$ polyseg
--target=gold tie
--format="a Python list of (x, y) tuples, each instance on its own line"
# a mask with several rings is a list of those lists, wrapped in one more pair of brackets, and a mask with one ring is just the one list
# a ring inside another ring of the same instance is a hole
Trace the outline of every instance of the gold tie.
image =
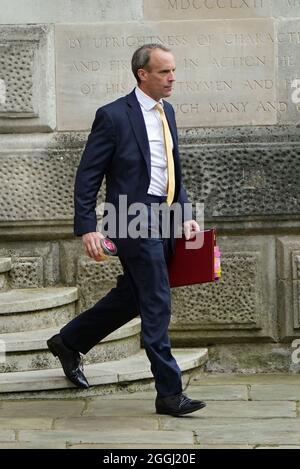
[(168, 205), (171, 205), (173, 201), (175, 189), (175, 175), (173, 155), (172, 148), (172, 139), (168, 123), (166, 117), (165, 113), (161, 104), (157, 102), (155, 109), (159, 111), (161, 119), (163, 126), (165, 146), (167, 161), (168, 184), (167, 187), (167, 201)]

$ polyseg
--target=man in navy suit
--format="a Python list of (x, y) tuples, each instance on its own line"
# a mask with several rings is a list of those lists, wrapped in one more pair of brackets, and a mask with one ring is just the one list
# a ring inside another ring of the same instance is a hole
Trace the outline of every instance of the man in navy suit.
[[(189, 202), (182, 184), (178, 147), (178, 139), (174, 111), (171, 105), (162, 99), (171, 96), (175, 79), (175, 59), (170, 50), (158, 44), (147, 44), (137, 50), (132, 57), (132, 70), (137, 80), (137, 87), (128, 95), (98, 109), (76, 176), (75, 189), (75, 235), (81, 236), (86, 253), (97, 261), (103, 254), (100, 242), (104, 235), (97, 230), (96, 208), (96, 198), (105, 175), (106, 181), (106, 203), (115, 206), (117, 222), (116, 234), (110, 236), (117, 245), (118, 253), (124, 272), (118, 279), (116, 287), (90, 309), (82, 313), (61, 329), (60, 333), (48, 340), (48, 347), (61, 361), (65, 374), (75, 385), (85, 388), (90, 387), (83, 373), (80, 353), (85, 354), (103, 338), (139, 314), (141, 318), (141, 328), (143, 343), (150, 362), (157, 392), (156, 412), (178, 416), (203, 408), (205, 403), (188, 398), (182, 391), (181, 372), (176, 361), (172, 355), (168, 333), (171, 310), (170, 291), (167, 264), (174, 247), (174, 235), (163, 236), (161, 214), (156, 221), (158, 228), (156, 235), (127, 237), (119, 236), (121, 214), (120, 197), (126, 196), (126, 209), (132, 204), (141, 203), (145, 207), (147, 220), (153, 223), (152, 204), (171, 203), (183, 206)], [(182, 221), (186, 238), (190, 239), (199, 229), (198, 223), (189, 216), (185, 216)], [(128, 215), (126, 229), (133, 218)]]

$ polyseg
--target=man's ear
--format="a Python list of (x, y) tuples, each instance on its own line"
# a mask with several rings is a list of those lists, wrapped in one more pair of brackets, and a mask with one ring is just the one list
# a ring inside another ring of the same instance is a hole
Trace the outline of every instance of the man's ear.
[(141, 82), (142, 82), (146, 81), (147, 77), (147, 71), (143, 69), (139, 69), (137, 72), (138, 75)]

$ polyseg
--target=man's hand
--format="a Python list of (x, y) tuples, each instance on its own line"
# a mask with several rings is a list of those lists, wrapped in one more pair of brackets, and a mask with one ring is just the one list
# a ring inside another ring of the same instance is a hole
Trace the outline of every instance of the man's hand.
[(82, 240), (86, 254), (91, 258), (97, 261), (101, 261), (107, 258), (107, 257), (103, 252), (102, 247), (101, 249), (100, 239), (104, 239), (104, 236), (99, 232), (89, 232), (91, 233), (87, 233), (82, 236)]
[(184, 233), (186, 240), (189, 240), (195, 237), (197, 232), (200, 232), (200, 228), (198, 224), (195, 220), (189, 220), (183, 223), (183, 227)]

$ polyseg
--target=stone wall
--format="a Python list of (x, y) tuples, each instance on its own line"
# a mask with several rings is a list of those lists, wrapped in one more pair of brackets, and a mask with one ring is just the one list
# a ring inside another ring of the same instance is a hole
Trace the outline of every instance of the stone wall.
[(0, 0), (0, 256), (13, 256), (12, 280), (15, 286), (80, 285), (82, 308), (87, 307), (114, 284), (114, 278), (121, 270), (117, 261), (104, 266), (93, 263), (84, 256), (79, 240), (72, 237), (74, 175), (96, 108), (132, 90), (134, 82), (130, 69), (130, 57), (136, 48), (146, 42), (159, 42), (172, 48), (177, 60), (177, 84), (171, 101), (176, 111), (180, 137), (184, 181), (192, 201), (205, 202), (206, 226), (217, 226), (223, 257), (223, 276), (220, 283), (179, 289), (173, 292), (174, 312), (171, 327), (173, 341), (182, 345), (238, 342), (287, 343), (300, 336), (300, 211), (299, 207), (300, 153), (300, 0), (109, 0), (52, 0)]

